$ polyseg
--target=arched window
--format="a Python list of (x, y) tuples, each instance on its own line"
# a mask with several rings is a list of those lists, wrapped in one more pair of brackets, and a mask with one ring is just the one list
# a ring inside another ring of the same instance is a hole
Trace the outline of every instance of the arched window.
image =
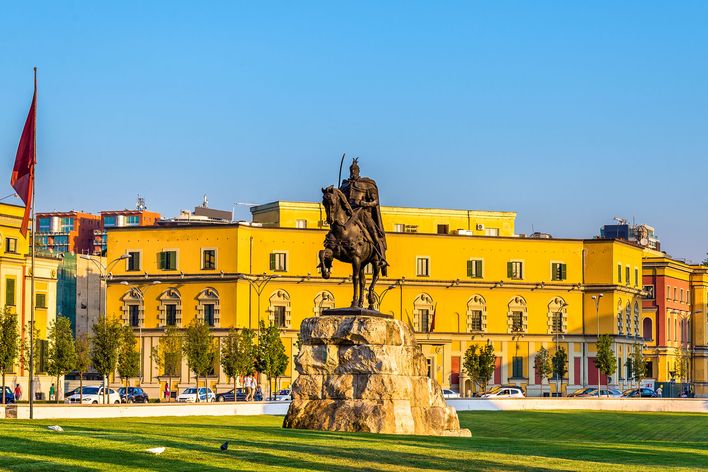
[(528, 328), (527, 307), (526, 301), (522, 296), (513, 297), (508, 304), (507, 320), (508, 328), (508, 333), (513, 334), (526, 333)]
[(430, 332), (432, 327), (434, 309), (435, 309), (432, 297), (426, 293), (422, 293), (414, 301), (414, 308), (413, 312), (414, 318), (413, 323), (415, 332), (427, 333)]
[(220, 327), (220, 301), (218, 292), (212, 288), (206, 288), (196, 297), (197, 301), (197, 305), (196, 308), (198, 317), (211, 327)]
[(279, 328), (289, 329), (291, 325), (291, 307), (289, 294), (283, 290), (277, 290), (269, 297), (269, 308), (268, 308), (270, 324), (274, 325)]
[(623, 314), (622, 303), (621, 298), (618, 302), (617, 323), (617, 333), (622, 336), (623, 330), (622, 316)]
[(634, 336), (639, 338), (640, 334), (639, 325), (640, 315), (640, 311), (638, 302), (635, 301), (634, 308)]
[(141, 293), (136, 289), (131, 289), (124, 294), (121, 298), (122, 304), (121, 308), (122, 314), (122, 319), (123, 323), (132, 327), (139, 327), (144, 325), (144, 306)]
[(555, 297), (548, 303), (547, 320), (548, 334), (567, 333), (567, 304), (562, 297)]
[(314, 316), (320, 316), (323, 310), (335, 308), (335, 301), (334, 296), (331, 292), (327, 291), (320, 291), (316, 296), (314, 300), (314, 306), (313, 310)]
[(651, 318), (644, 318), (643, 323), (642, 321), (643, 327), (643, 338), (645, 341), (649, 341), (653, 340), (653, 323)]
[(178, 290), (170, 287), (159, 296), (160, 306), (159, 304), (158, 321), (159, 327), (172, 326), (181, 326), (182, 314), (181, 296)]
[(626, 320), (626, 335), (627, 337), (631, 336), (632, 323), (631, 320), (631, 307), (629, 302), (627, 302), (625, 310)]
[(467, 307), (467, 333), (473, 333), (486, 332), (487, 323), (486, 322), (487, 315), (485, 299), (480, 295), (474, 295), (468, 300)]

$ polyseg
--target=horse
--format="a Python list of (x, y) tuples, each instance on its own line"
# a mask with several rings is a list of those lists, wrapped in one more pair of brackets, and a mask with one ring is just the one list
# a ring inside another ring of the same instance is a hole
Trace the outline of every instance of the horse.
[(333, 186), (322, 188), (323, 198), (322, 202), (326, 213), (326, 221), (330, 226), (330, 230), (326, 236), (324, 243), (325, 249), (318, 252), (319, 263), (317, 267), (321, 269), (321, 274), (324, 279), (329, 279), (333, 259), (352, 264), (353, 297), (351, 307), (363, 308), (364, 296), (366, 280), (365, 267), (371, 263), (373, 273), (368, 292), (368, 309), (374, 310), (376, 299), (374, 288), (379, 276), (380, 270), (379, 263), (380, 257), (375, 248), (374, 243), (370, 241), (362, 224), (359, 220), (361, 208), (355, 212), (347, 200), (346, 196), (337, 188)]

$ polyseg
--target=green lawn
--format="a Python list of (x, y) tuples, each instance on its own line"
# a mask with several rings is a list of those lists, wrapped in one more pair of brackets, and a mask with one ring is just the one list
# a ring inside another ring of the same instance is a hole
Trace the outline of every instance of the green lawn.
[[(589, 470), (708, 470), (708, 415), (657, 413), (559, 412), (460, 412), (461, 423), (472, 430), (473, 438), (450, 438), (333, 433), (281, 429), (282, 417), (183, 417), (132, 419), (32, 421), (0, 420), (0, 469), (7, 470), (170, 470), (311, 470), (348, 471), (355, 467), (361, 470)], [(147, 455), (143, 449), (164, 445), (168, 449), (160, 456)], [(60, 424), (66, 432), (56, 433), (45, 429), (50, 424)], [(225, 440), (231, 441), (229, 451), (221, 452), (218, 446)]]

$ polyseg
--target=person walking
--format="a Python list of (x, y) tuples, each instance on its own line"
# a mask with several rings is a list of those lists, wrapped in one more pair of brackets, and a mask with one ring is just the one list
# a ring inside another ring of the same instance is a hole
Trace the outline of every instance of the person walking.
[(660, 385), (656, 390), (657, 397), (662, 398), (662, 392), (663, 394), (662, 389)]
[(245, 397), (245, 401), (251, 401), (253, 389), (252, 388), (252, 384), (253, 380), (251, 374), (248, 374), (244, 381), (245, 390), (246, 394)]
[(14, 391), (15, 401), (16, 403), (20, 401), (22, 393), (21, 388), (19, 383), (17, 383), (15, 388)]
[(255, 398), (256, 389), (257, 391), (258, 386), (256, 378), (256, 377), (255, 373), (252, 377), (252, 384), (251, 397), (251, 401), (255, 401), (254, 396)]
[(52, 383), (49, 390), (49, 401), (53, 401), (55, 396), (56, 391), (54, 383)]
[(164, 398), (165, 400), (169, 400), (170, 398), (170, 392), (169, 383), (165, 383), (164, 394)]

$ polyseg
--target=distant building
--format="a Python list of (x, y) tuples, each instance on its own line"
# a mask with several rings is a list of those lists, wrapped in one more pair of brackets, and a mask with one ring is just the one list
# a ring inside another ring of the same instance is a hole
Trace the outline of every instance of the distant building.
[(206, 194), (205, 196), (202, 205), (195, 207), (193, 212), (186, 210), (182, 210), (178, 216), (172, 218), (160, 220), (155, 224), (162, 226), (175, 226), (187, 224), (224, 224), (232, 222), (232, 214), (230, 211), (214, 209), (208, 207), (208, 202)]
[(98, 255), (105, 255), (106, 251), (106, 230), (111, 228), (122, 227), (154, 226), (160, 218), (160, 213), (149, 211), (144, 206), (144, 201), (142, 205), (139, 203), (136, 209), (131, 209), (104, 211), (100, 213), (101, 228), (94, 230), (92, 242), (91, 254)]
[(35, 245), (39, 253), (57, 254), (70, 253), (87, 253), (91, 251), (92, 245), (93, 231), (101, 227), (101, 221), (99, 215), (77, 211), (68, 211), (64, 212), (43, 212), (36, 215), (37, 232)]
[(627, 220), (620, 218), (615, 218), (618, 222), (618, 224), (605, 225), (600, 228), (600, 237), (603, 239), (619, 239), (634, 242), (643, 247), (655, 250), (660, 252), (660, 241), (656, 235), (653, 227), (645, 224), (632, 225), (628, 224)]

